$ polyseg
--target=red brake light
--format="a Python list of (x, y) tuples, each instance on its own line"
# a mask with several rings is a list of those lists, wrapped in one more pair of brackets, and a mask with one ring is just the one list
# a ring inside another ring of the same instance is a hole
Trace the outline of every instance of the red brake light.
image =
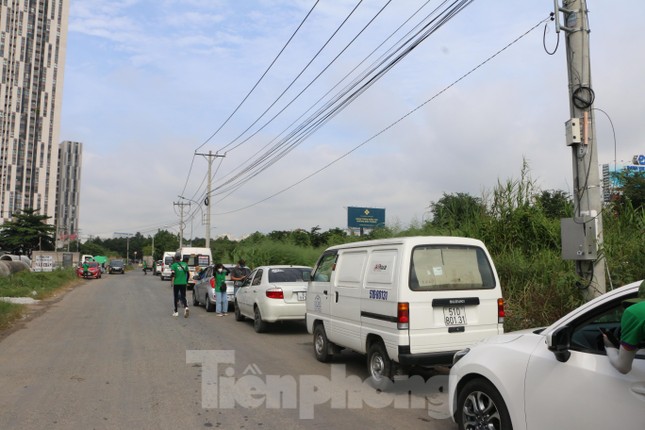
[(214, 278), (210, 278), (210, 284), (213, 289), (215, 288), (215, 278), (213, 277)]
[(505, 314), (504, 303), (504, 299), (502, 298), (498, 298), (497, 302), (498, 310), (498, 323), (500, 323), (500, 324), (504, 322)]
[(405, 302), (399, 302), (397, 306), (397, 329), (409, 329), (409, 303)]
[(273, 290), (267, 290), (266, 293), (266, 297), (272, 299), (284, 299), (284, 294), (282, 290), (280, 289), (275, 289)]

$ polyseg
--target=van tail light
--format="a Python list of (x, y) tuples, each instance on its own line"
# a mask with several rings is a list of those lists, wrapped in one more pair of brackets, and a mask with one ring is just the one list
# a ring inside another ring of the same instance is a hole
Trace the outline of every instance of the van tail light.
[(211, 278), (210, 279), (210, 284), (213, 289), (215, 289), (215, 278), (213, 277)]
[(503, 298), (499, 298), (497, 299), (498, 317), (498, 323), (500, 324), (504, 323), (505, 315), (504, 303), (504, 299)]
[(282, 290), (280, 289), (272, 289), (266, 291), (266, 297), (270, 299), (284, 299), (284, 294)]
[(399, 302), (397, 306), (397, 329), (401, 330), (405, 330), (409, 329), (409, 303), (405, 302)]

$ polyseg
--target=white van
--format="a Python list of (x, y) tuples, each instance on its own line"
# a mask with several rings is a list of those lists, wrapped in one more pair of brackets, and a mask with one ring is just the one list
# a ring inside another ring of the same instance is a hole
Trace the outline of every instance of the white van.
[(350, 243), (329, 248), (322, 254), (313, 270), (307, 293), (306, 321), (308, 332), (313, 335), (315, 357), (322, 362), (329, 361), (332, 355), (345, 348), (367, 355), (368, 370), (373, 384), (380, 387), (388, 385), (395, 375), (405, 374), (414, 366), (450, 365), (454, 353), (486, 337), (503, 333), (504, 306), (499, 279), (489, 253), (481, 241), (469, 238), (428, 236), (387, 239)]
[(173, 263), (176, 252), (168, 251), (163, 252), (160, 277), (162, 281), (163, 280), (170, 279), (172, 275), (172, 272), (170, 268)]
[(190, 290), (194, 287), (195, 283), (194, 276), (196, 272), (196, 268), (204, 269), (212, 263), (212, 252), (210, 248), (202, 247), (182, 247), (178, 252), (180, 253), (182, 261), (187, 263), (189, 270), (189, 276), (187, 288)]

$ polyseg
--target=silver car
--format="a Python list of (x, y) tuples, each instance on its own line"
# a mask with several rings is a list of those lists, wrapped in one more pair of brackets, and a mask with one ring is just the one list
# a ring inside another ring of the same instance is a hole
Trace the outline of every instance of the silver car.
[[(203, 305), (208, 312), (214, 312), (216, 308), (215, 286), (214, 274), (215, 266), (211, 265), (202, 270), (200, 275), (196, 275), (195, 280), (195, 285), (193, 289), (193, 305), (198, 306)], [(229, 309), (234, 305), (234, 282), (230, 280), (230, 271), (234, 266), (228, 265), (224, 265), (226, 271), (227, 270), (226, 289)]]

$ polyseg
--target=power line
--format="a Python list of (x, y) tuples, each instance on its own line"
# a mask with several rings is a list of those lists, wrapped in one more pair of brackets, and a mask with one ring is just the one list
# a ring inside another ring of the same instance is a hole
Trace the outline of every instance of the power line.
[(215, 136), (228, 122), (236, 113), (254, 91), (270, 70), (296, 35), (307, 20), (319, 2), (319, 0), (317, 0), (314, 4), (285, 44), (273, 60), (248, 93), (223, 123), (219, 126), (215, 132), (198, 147), (195, 150), (195, 152), (199, 150)]
[(225, 215), (239, 212), (251, 208), (283, 193), (295, 187), (328, 168), (386, 132), (417, 111), (440, 96), (454, 86), (491, 61), (534, 30), (550, 19), (550, 17), (542, 20), (534, 26), (476, 66), (428, 99), (378, 132), (335, 159), (320, 168), (312, 173), (302, 178), (296, 182), (265, 198), (249, 205), (233, 210), (214, 214), (216, 215)]
[[(357, 98), (365, 91), (427, 38), (464, 8), (472, 2), (472, 0), (455, 1), (434, 18), (422, 25), (417, 25), (418, 30), (411, 36), (400, 40), (397, 47), (390, 48), (389, 54), (382, 56), (380, 61), (372, 65), (370, 69), (362, 73), (361, 79), (356, 79), (341, 92), (293, 130), (267, 153), (253, 162), (251, 166), (241, 171), (235, 176), (219, 186), (217, 194), (230, 193), (241, 186), (278, 161)], [(427, 16), (426, 20), (436, 12), (438, 8)], [(272, 158), (268, 157), (273, 154)]]

